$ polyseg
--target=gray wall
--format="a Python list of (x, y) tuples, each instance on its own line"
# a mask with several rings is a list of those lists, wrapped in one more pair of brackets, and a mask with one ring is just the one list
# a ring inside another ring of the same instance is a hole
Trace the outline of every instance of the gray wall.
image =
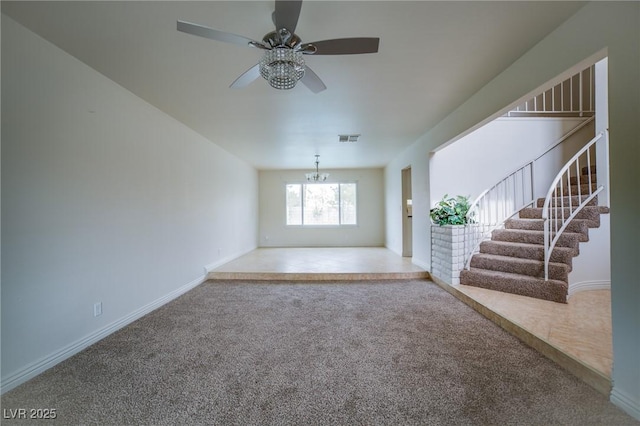
[(285, 184), (306, 182), (304, 175), (311, 170), (259, 171), (259, 206), (260, 212), (259, 227), (260, 239), (258, 244), (262, 247), (365, 246), (384, 246), (384, 204), (383, 173), (382, 169), (352, 169), (324, 170), (319, 171), (331, 173), (327, 182), (358, 182), (357, 197), (358, 225), (341, 227), (332, 226), (314, 227), (285, 226)]
[[(2, 382), (3, 392), (201, 282), (205, 267), (244, 253), (256, 247), (258, 186), (256, 170), (3, 15), (2, 28), (2, 286), (1, 290)], [(102, 302), (103, 314), (94, 318), (94, 303)]]
[(609, 104), (611, 184), (611, 246), (613, 349), (614, 356), (612, 401), (616, 404), (640, 419), (640, 287), (637, 268), (640, 228), (637, 224), (640, 207), (637, 186), (640, 181), (640, 171), (638, 167), (640, 128), (640, 2), (591, 2), (584, 7), (434, 127), (385, 168), (387, 245), (394, 251), (401, 250), (400, 183), (401, 168), (412, 165), (414, 192), (414, 260), (427, 265), (430, 257), (428, 219), (429, 181), (428, 156), (432, 150), (463, 135), (470, 129), (476, 128), (524, 100), (547, 88), (546, 84), (551, 81), (558, 82), (572, 74), (567, 71), (609, 56)]

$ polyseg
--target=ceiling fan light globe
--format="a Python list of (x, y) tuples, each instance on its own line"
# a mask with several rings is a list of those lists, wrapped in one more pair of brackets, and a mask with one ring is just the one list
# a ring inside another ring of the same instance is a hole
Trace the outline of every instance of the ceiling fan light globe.
[(259, 67), (261, 76), (273, 87), (277, 89), (284, 90), (293, 88), (304, 75), (305, 71), (304, 59), (301, 53), (288, 48), (275, 48), (266, 52), (260, 62)]

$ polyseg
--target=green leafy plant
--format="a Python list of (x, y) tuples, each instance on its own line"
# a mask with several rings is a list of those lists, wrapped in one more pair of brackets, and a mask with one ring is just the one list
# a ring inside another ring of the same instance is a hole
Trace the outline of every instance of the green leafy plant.
[(462, 196), (448, 197), (446, 193), (442, 200), (437, 203), (435, 207), (430, 210), (430, 217), (434, 224), (441, 225), (464, 225), (468, 223), (467, 213), (470, 207), (469, 197)]

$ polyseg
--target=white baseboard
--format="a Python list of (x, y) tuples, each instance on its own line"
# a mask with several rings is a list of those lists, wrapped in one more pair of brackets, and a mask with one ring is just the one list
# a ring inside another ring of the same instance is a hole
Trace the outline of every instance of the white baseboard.
[(577, 292), (593, 290), (610, 290), (611, 286), (611, 281), (607, 280), (596, 280), (592, 281), (584, 281), (570, 284), (568, 290), (568, 297), (570, 297)]
[(67, 359), (118, 330), (182, 295), (205, 281), (206, 277), (202, 276), (179, 288), (167, 294), (94, 332), (30, 364), (8, 376), (1, 379), (0, 384), (1, 393), (4, 393), (14, 388), (36, 376), (48, 369)]
[(614, 385), (610, 398), (611, 402), (636, 419), (640, 420), (640, 400), (635, 400), (624, 392), (619, 390)]

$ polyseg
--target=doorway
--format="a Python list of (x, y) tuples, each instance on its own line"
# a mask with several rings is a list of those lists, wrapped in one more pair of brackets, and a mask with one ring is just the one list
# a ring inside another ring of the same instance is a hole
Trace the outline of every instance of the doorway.
[(411, 167), (409, 166), (401, 171), (402, 175), (402, 252), (402, 257), (412, 257), (412, 200), (411, 177)]

